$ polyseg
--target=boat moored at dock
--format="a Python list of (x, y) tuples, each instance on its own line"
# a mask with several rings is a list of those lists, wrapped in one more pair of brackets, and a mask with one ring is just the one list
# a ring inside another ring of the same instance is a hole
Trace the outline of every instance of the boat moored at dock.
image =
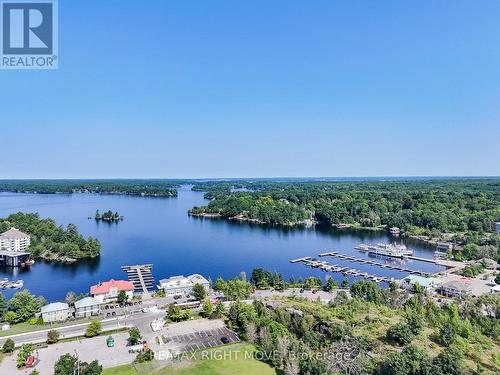
[(384, 244), (380, 243), (376, 245), (371, 245), (361, 244), (356, 246), (355, 249), (372, 254), (400, 258), (404, 258), (413, 255), (413, 251), (409, 249), (403, 244), (398, 244), (394, 243), (390, 244)]

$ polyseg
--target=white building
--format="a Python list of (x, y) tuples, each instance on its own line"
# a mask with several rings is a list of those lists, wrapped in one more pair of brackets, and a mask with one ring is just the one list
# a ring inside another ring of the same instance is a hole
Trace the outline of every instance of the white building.
[(90, 291), (90, 295), (100, 301), (100, 303), (116, 300), (118, 296), (121, 291), (125, 292), (128, 300), (132, 299), (134, 290), (134, 285), (132, 282), (124, 280), (117, 280), (111, 279), (111, 280), (104, 282), (91, 286)]
[(172, 295), (189, 294), (193, 292), (193, 285), (200, 284), (204, 287), (206, 291), (209, 291), (209, 281), (202, 276), (198, 274), (194, 274), (187, 277), (182, 276), (173, 276), (169, 278), (160, 280), (159, 282), (158, 289), (163, 289), (166, 295)]
[(472, 288), (470, 284), (467, 280), (456, 280), (454, 281), (450, 281), (441, 285), (438, 289), (439, 293), (445, 296), (450, 297), (462, 297), (468, 295), (472, 293)]
[(429, 277), (425, 277), (417, 275), (409, 275), (402, 279), (400, 286), (405, 289), (412, 291), (414, 290), (416, 283), (422, 288), (424, 292), (428, 293), (433, 291), (440, 286), (442, 282), (439, 278)]
[(5, 232), (0, 235), (0, 250), (12, 251), (17, 252), (21, 252), (26, 251), (30, 244), (30, 236), (27, 234), (22, 232), (15, 228), (11, 228)]
[(45, 323), (64, 321), (68, 318), (70, 314), (70, 310), (68, 304), (59, 302), (51, 303), (42, 307), (41, 310), (42, 318)]
[(99, 307), (100, 303), (98, 299), (91, 297), (86, 297), (82, 299), (75, 302), (75, 317), (80, 318), (84, 317), (88, 317), (99, 314)]

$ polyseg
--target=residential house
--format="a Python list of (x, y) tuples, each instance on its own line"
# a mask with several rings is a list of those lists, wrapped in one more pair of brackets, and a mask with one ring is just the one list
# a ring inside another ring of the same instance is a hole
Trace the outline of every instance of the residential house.
[(80, 318), (93, 316), (99, 314), (100, 310), (100, 302), (98, 299), (91, 297), (86, 297), (82, 299), (75, 302), (75, 317)]
[(51, 303), (42, 307), (41, 312), (42, 318), (45, 324), (46, 323), (58, 322), (67, 320), (70, 315), (70, 309), (68, 303), (56, 302), (55, 303)]

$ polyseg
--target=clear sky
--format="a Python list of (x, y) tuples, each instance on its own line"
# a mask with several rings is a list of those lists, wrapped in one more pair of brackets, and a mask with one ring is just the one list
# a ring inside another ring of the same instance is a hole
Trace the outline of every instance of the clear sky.
[(412, 1), (254, 0), (250, 1), (128, 0), (59, 0), (59, 69), (54, 71), (0, 71), (0, 178), (159, 177), (185, 178), (218, 177), (333, 176), (494, 175), (500, 175), (500, 1)]

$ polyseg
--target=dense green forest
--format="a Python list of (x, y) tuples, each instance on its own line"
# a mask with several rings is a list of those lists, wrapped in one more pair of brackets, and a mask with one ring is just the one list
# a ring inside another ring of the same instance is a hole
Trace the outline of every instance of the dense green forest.
[(73, 224), (69, 224), (65, 230), (56, 224), (54, 220), (50, 219), (41, 219), (37, 213), (23, 213), (19, 212), (11, 215), (4, 219), (0, 219), (0, 233), (14, 227), (30, 235), (31, 237), (31, 243), (28, 250), (36, 258), (42, 258), (63, 261), (67, 261), (97, 257), (100, 253), (100, 244), (98, 240), (91, 237), (86, 239), (79, 233), (77, 227)]
[(232, 328), (238, 332), (242, 338), (257, 345), (266, 361), (287, 374), (304, 374), (311, 375), (334, 374), (427, 375), (499, 374), (500, 369), (500, 295), (488, 295), (470, 298), (459, 305), (453, 304), (439, 306), (430, 298), (418, 293), (412, 296), (397, 288), (381, 289), (375, 283), (366, 281), (355, 281), (350, 288), (351, 298), (342, 290), (328, 306), (319, 301), (313, 302), (300, 297), (275, 297), (273, 301), (254, 301), (253, 306), (237, 302), (232, 305), (227, 314)]
[(177, 197), (177, 192), (176, 188), (181, 181), (163, 180), (149, 180), (121, 179), (119, 180), (4, 180), (0, 181), (0, 191), (9, 192), (21, 192), (45, 194), (64, 193), (94, 193), (109, 194), (132, 195), (146, 196), (169, 197)]
[(493, 234), (495, 221), (500, 221), (500, 179), (438, 179), (432, 180), (355, 181), (314, 181), (282, 182), (262, 181), (246, 182), (214, 181), (196, 184), (193, 189), (206, 192), (206, 197), (212, 200), (207, 206), (191, 208), (190, 213), (194, 215), (219, 215), (225, 218), (235, 217), (263, 223), (293, 225), (310, 218), (322, 224), (330, 225), (342, 223), (365, 227), (395, 226), (403, 229), (407, 234), (415, 235), (438, 236), (442, 233), (456, 233), (456, 241), (470, 242), (485, 246), (493, 246), (498, 251), (500, 236)]

